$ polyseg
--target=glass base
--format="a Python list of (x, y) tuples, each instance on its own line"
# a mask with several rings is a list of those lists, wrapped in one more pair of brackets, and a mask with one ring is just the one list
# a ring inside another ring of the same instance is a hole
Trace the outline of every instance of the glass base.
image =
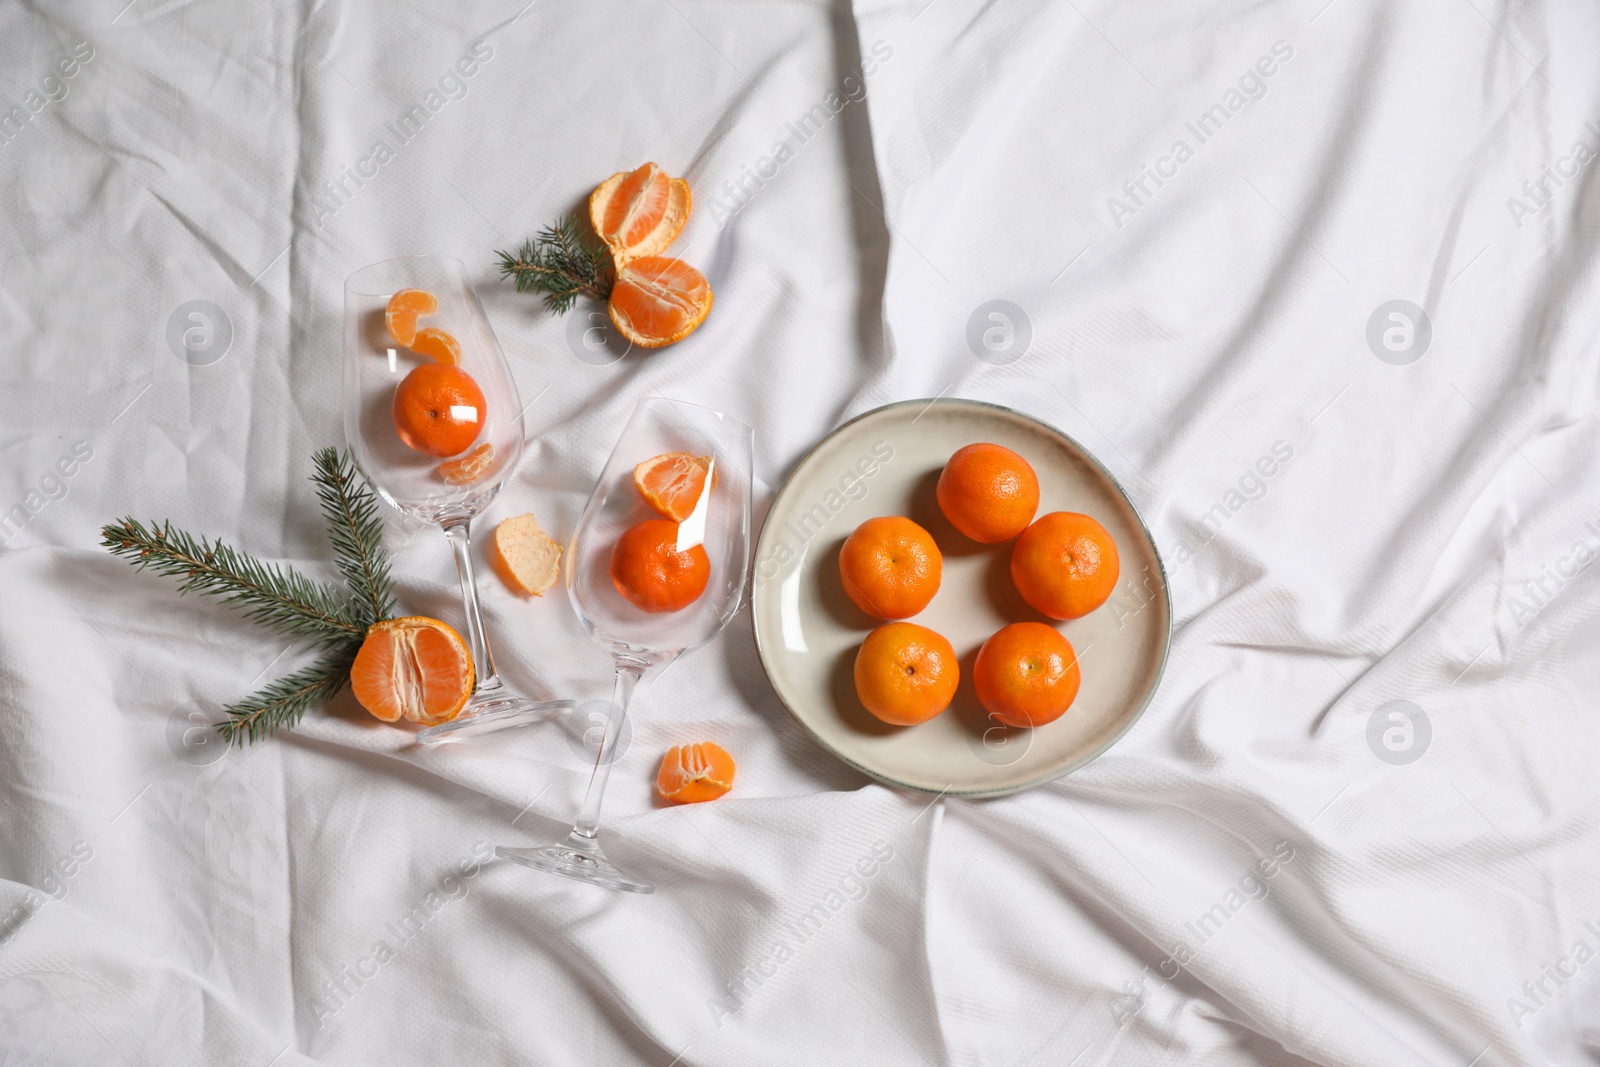
[(654, 886), (628, 877), (606, 859), (597, 840), (572, 832), (566, 842), (530, 848), (501, 846), (496, 848), (496, 855), (538, 870), (554, 873), (614, 890), (644, 894), (654, 893)]
[(454, 719), (419, 732), (416, 736), (417, 743), (425, 745), (482, 735), (553, 719), (577, 706), (576, 701), (568, 699), (538, 701), (514, 696), (475, 696)]

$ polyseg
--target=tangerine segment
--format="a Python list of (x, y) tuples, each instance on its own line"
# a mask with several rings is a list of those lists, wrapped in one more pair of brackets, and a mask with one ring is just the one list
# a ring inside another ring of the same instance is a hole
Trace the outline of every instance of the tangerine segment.
[(631, 260), (618, 267), (608, 306), (610, 317), (619, 332), (631, 342), (645, 348), (657, 348), (680, 340), (696, 329), (708, 314), (713, 302), (713, 294), (704, 276), (692, 266), (671, 257), (651, 256)]
[(1039, 622), (1017, 622), (1004, 627), (989, 638), (980, 649), (973, 667), (974, 686), (981, 706), (996, 720), (1010, 727), (1038, 727), (1058, 719), (1072, 705), (1082, 683), (1078, 659), (1071, 643), (1053, 627)]
[(685, 224), (692, 205), (689, 186), (683, 179), (671, 178), (656, 163), (647, 163), (631, 172), (617, 172), (595, 189), (589, 201), (591, 223), (619, 265), (631, 258), (657, 255), (672, 242)]
[(486, 416), (486, 402), (483, 392), (471, 375), (453, 364), (429, 363), (414, 368), (396, 387), (391, 413), (401, 440), (414, 451), (440, 458), (453, 456), (468, 450), (482, 430)]
[(391, 723), (401, 718), (428, 726), (452, 720), (467, 704), (475, 685), (475, 674), (469, 648), (456, 630), (441, 621), (419, 615), (381, 621), (371, 626), (350, 670), (351, 687), (358, 702), (377, 718)]
[(678, 611), (690, 605), (704, 593), (709, 580), (710, 564), (704, 545), (697, 544), (681, 552), (677, 546), (679, 524), (668, 519), (651, 519), (639, 523), (627, 530), (618, 540), (611, 557), (610, 572), (614, 586), (623, 597), (643, 611), (654, 613)]
[(929, 720), (948, 707), (959, 685), (959, 667), (954, 649), (945, 637), (926, 627), (904, 622), (885, 624), (869, 634), (858, 651), (853, 670), (856, 691), (864, 707), (880, 720), (895, 725), (915, 725)]
[(385, 318), (390, 334), (401, 345), (411, 348), (417, 332), (417, 321), (420, 316), (436, 313), (438, 304), (436, 297), (428, 291), (419, 289), (404, 289), (395, 293), (388, 302)]
[(638, 464), (634, 470), (634, 482), (642, 496), (657, 513), (676, 522), (683, 522), (689, 518), (706, 489), (707, 477), (711, 470), (711, 456), (699, 457), (681, 451), (655, 456)]
[(413, 352), (430, 357), (441, 364), (459, 365), (462, 360), (461, 345), (451, 334), (439, 328), (431, 327), (416, 331), (412, 342), (408, 346)]
[(562, 546), (543, 532), (532, 513), (506, 518), (499, 524), (489, 542), (486, 553), (493, 568), (513, 592), (524, 595), (542, 596), (554, 583), (559, 575)]
[(1024, 531), (1014, 546), (1010, 569), (1015, 588), (1028, 604), (1045, 615), (1062, 620), (1081, 618), (1102, 605), (1112, 594), (1119, 575), (1119, 558), (1116, 544), (1108, 532), (1094, 518), (1080, 513), (1054, 512), (1041, 517)]
[(1022, 533), (1033, 519), (1040, 500), (1039, 482), (1031, 465), (1014, 451), (993, 443), (974, 443), (961, 448), (950, 457), (937, 482), (936, 497), (941, 510), (954, 527), (972, 540), (987, 544), (1008, 540)]
[(657, 790), (663, 798), (678, 804), (706, 802), (721, 797), (731, 789), (736, 769), (732, 755), (711, 741), (671, 747), (664, 757), (657, 779)]
[(489, 470), (494, 458), (494, 449), (492, 443), (484, 442), (464, 456), (440, 464), (437, 469), (439, 476), (448, 483), (459, 485), (470, 484), (480, 479)]
[(839, 555), (840, 574), (846, 594), (863, 611), (876, 618), (889, 620), (908, 618), (924, 610), (939, 588), (942, 574), (942, 555), (930, 533), (910, 519), (900, 516), (885, 516), (865, 520), (844, 542)]

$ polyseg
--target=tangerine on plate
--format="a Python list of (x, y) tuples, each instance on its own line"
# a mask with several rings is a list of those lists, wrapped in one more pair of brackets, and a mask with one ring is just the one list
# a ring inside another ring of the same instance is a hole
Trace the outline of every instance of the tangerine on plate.
[(352, 690), (359, 703), (374, 716), (390, 723), (402, 718), (429, 726), (452, 720), (464, 708), (474, 689), (475, 674), (469, 648), (456, 630), (441, 621), (420, 615), (380, 621), (371, 626), (349, 672)]
[(961, 448), (950, 457), (939, 478), (936, 489), (937, 502), (946, 517), (962, 534), (979, 543), (994, 544), (1019, 535), (1032, 521), (1040, 500), (1038, 477), (1029, 463), (1014, 451), (993, 443), (974, 443)]
[(589, 201), (590, 220), (597, 234), (610, 250), (618, 267), (631, 258), (656, 255), (667, 247), (682, 229), (693, 204), (687, 181), (669, 176), (656, 164), (649, 161), (633, 171), (614, 174), (594, 190)]
[(667, 519), (649, 519), (634, 525), (619, 538), (611, 556), (610, 574), (617, 591), (634, 606), (652, 614), (682, 610), (700, 597), (707, 587), (710, 571), (709, 559), (703, 545), (697, 544), (681, 552), (677, 546), (679, 524)]
[(973, 681), (979, 702), (994, 719), (1010, 727), (1038, 727), (1058, 719), (1071, 705), (1080, 689), (1081, 675), (1076, 653), (1069, 641), (1053, 627), (1039, 622), (1016, 622), (1002, 628), (984, 642), (973, 665)]
[(910, 519), (900, 516), (884, 516), (865, 520), (844, 542), (839, 555), (839, 571), (847, 595), (863, 611), (876, 618), (890, 620), (907, 618), (923, 611), (940, 587), (943, 557), (929, 532)]
[(634, 258), (617, 266), (614, 285), (607, 305), (610, 318), (620, 333), (632, 343), (645, 348), (661, 347), (685, 338), (704, 321), (713, 303), (713, 294), (705, 278), (698, 270), (678, 259), (660, 256)]
[(413, 340), (408, 346), (412, 351), (429, 357), (440, 363), (456, 365), (460, 365), (462, 356), (460, 344), (451, 334), (441, 328), (431, 327), (416, 331)]
[(437, 312), (437, 298), (429, 291), (418, 289), (404, 289), (393, 294), (386, 307), (385, 321), (391, 335), (401, 346), (411, 347), (416, 337), (418, 317)]
[(483, 392), (471, 375), (457, 366), (440, 363), (419, 365), (408, 373), (395, 389), (392, 412), (397, 431), (405, 444), (417, 452), (440, 458), (457, 455), (470, 447), (481, 432), (486, 416), (486, 402)]
[(736, 769), (732, 755), (711, 741), (671, 747), (664, 757), (657, 779), (657, 790), (663, 798), (678, 804), (706, 802), (721, 797), (731, 789)]
[(642, 496), (657, 513), (676, 522), (682, 522), (689, 518), (702, 495), (712, 464), (711, 457), (700, 457), (682, 452), (672, 452), (653, 457), (638, 464), (634, 470), (634, 482)]
[(1049, 617), (1062, 620), (1079, 618), (1098, 608), (1111, 596), (1119, 575), (1119, 557), (1115, 542), (1103, 526), (1087, 514), (1053, 512), (1040, 517), (1021, 534), (1013, 550), (1010, 568), (1015, 587), (1028, 604)]
[(948, 707), (959, 685), (959, 667), (954, 649), (947, 639), (933, 630), (913, 623), (892, 622), (873, 630), (862, 643), (854, 662), (853, 675), (857, 694), (864, 707), (879, 720), (895, 725), (916, 725), (931, 719)]

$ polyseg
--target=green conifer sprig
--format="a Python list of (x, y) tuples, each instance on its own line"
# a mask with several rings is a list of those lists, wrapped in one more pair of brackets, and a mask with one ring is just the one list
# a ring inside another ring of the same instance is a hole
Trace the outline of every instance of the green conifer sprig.
[(243, 745), (294, 727), (312, 706), (325, 704), (336, 696), (348, 682), (350, 668), (362, 643), (354, 640), (342, 648), (328, 653), (316, 663), (278, 679), (249, 697), (224, 709), (227, 719), (214, 725), (226, 743)]
[(544, 294), (546, 304), (554, 313), (563, 314), (572, 307), (580, 295), (587, 294), (603, 301), (609, 298), (614, 281), (610, 269), (610, 256), (603, 246), (592, 241), (581, 231), (577, 216), (568, 215), (542, 230), (536, 237), (525, 242), (515, 254), (499, 251), (501, 274), (514, 280), (516, 291)]
[(292, 568), (260, 562), (221, 541), (197, 537), (164, 523), (152, 528), (130, 517), (102, 528), (102, 545), (140, 569), (180, 578), (179, 592), (212, 595), (241, 608), (247, 617), (288, 636), (343, 640), (363, 635), (366, 627), (334, 585), (314, 581)]
[(361, 479), (351, 458), (335, 448), (324, 448), (313, 457), (316, 471), (313, 476), (335, 554), (335, 563), (354, 597), (359, 614), (366, 626), (393, 615), (394, 601), (389, 558), (382, 547), (382, 526), (376, 498)]
[(393, 614), (394, 602), (390, 560), (383, 546), (376, 498), (347, 453), (328, 447), (315, 453), (313, 479), (345, 589), (313, 580), (292, 568), (259, 561), (218, 540), (196, 537), (165, 523), (152, 527), (128, 517), (102, 528), (102, 545), (138, 568), (180, 578), (179, 592), (214, 596), (243, 610), (244, 615), (286, 636), (313, 639), (323, 653), (316, 663), (272, 682), (262, 690), (224, 709), (227, 719), (214, 725), (228, 743), (247, 743), (295, 726), (310, 707), (330, 701), (347, 683), (350, 667), (370, 625)]

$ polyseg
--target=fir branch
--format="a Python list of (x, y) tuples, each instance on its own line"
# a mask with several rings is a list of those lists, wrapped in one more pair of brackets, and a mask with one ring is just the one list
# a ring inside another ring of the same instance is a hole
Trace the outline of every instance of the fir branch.
[(316, 472), (313, 476), (335, 554), (335, 563), (354, 597), (352, 607), (362, 623), (368, 625), (393, 615), (394, 599), (390, 561), (382, 545), (382, 526), (376, 499), (369, 486), (360, 478), (350, 454), (328, 446), (314, 455)]
[(352, 640), (311, 666), (278, 679), (257, 693), (224, 709), (227, 719), (214, 726), (227, 744), (244, 744), (295, 726), (311, 706), (329, 702), (346, 686), (353, 661), (362, 644), (359, 640)]
[(613, 282), (608, 264), (609, 258), (606, 248), (589, 240), (580, 230), (576, 216), (568, 215), (543, 230), (533, 239), (526, 241), (515, 255), (502, 251), (496, 253), (500, 258), (502, 275), (513, 279), (518, 292), (544, 293), (547, 306), (558, 315), (569, 311), (580, 295), (586, 294), (603, 301), (610, 297)]
[(335, 641), (363, 638), (368, 625), (346, 605), (335, 587), (313, 581), (294, 569), (260, 562), (221, 542), (192, 536), (165, 523), (153, 530), (130, 517), (102, 528), (102, 545), (142, 570), (148, 568), (165, 575), (181, 578), (179, 592), (222, 597), (224, 602), (243, 608), (245, 616), (291, 636), (303, 636)]

